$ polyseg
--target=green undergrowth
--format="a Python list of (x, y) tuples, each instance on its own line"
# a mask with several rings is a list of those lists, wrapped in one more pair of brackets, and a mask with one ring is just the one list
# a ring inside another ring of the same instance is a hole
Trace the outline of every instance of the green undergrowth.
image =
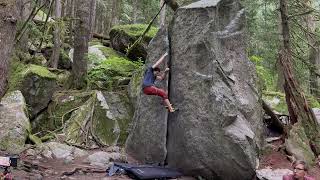
[(100, 40), (95, 38), (93, 39), (89, 42), (89, 46), (101, 45), (102, 47), (102, 44)]
[[(285, 94), (280, 92), (270, 91), (263, 91), (263, 99), (268, 102), (269, 105), (276, 111), (280, 113), (288, 114), (287, 106), (285, 98)], [(314, 96), (310, 95), (305, 95), (306, 99), (311, 108), (320, 108), (320, 104)]]
[(257, 56), (254, 55), (249, 57), (250, 61), (254, 63), (256, 68), (256, 70), (259, 80), (258, 84), (260, 88), (260, 89), (267, 90), (273, 89), (275, 83), (274, 77), (270, 70), (265, 68), (264, 66), (264, 62), (265, 63), (263, 58), (258, 56)]

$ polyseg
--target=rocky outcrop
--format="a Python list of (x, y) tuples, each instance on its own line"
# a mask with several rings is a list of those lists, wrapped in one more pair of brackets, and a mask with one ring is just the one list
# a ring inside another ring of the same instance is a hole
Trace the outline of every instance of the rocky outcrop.
[(30, 124), (29, 119), (27, 115), (25, 99), (20, 91), (14, 91), (7, 94), (2, 100), (0, 106), (0, 120), (1, 124), (0, 129), (0, 150), (5, 151), (11, 154), (17, 154), (21, 152), (24, 148), (25, 142), (27, 138), (28, 134), (30, 130)]
[[(166, 157), (167, 115), (167, 110), (161, 105), (162, 101), (161, 97), (152, 96), (148, 96), (144, 95), (142, 91), (138, 91), (139, 95), (136, 100), (135, 113), (133, 119), (133, 126), (130, 134), (126, 142), (126, 151), (132, 156), (144, 162), (153, 163), (164, 163)], [(147, 62), (146, 67), (150, 66), (154, 63), (169, 49), (168, 42), (167, 30), (165, 28), (159, 30), (156, 36), (150, 43), (149, 47), (148, 52), (153, 52), (148, 54)], [(158, 86), (159, 86), (165, 89), (167, 88), (167, 82), (166, 80), (162, 82), (158, 82)], [(138, 88), (141, 88), (141, 79), (137, 78), (136, 83)]]
[(305, 131), (301, 122), (298, 122), (293, 125), (289, 133), (288, 132), (288, 137), (285, 141), (285, 145), (287, 153), (295, 157), (296, 159), (303, 160), (308, 164), (312, 164), (314, 159), (316, 158), (314, 154), (310, 148), (310, 143), (307, 136), (306, 135)]
[[(164, 108), (160, 105), (160, 97), (140, 95), (137, 108), (134, 117), (134, 128), (127, 141), (126, 146), (127, 153), (140, 161), (154, 163), (161, 163), (165, 161), (170, 166), (179, 169), (187, 175), (201, 176), (207, 179), (251, 179), (255, 174), (256, 161), (258, 150), (262, 142), (262, 110), (259, 100), (259, 93), (256, 87), (256, 75), (254, 66), (248, 59), (246, 55), (245, 18), (244, 11), (238, 0), (224, 0), (216, 1), (202, 0), (177, 10), (170, 30), (170, 44), (171, 70), (169, 86), (169, 97), (172, 103), (181, 110), (168, 116)], [(153, 57), (161, 55), (160, 51), (165, 49), (164, 43), (161, 41), (156, 44), (150, 44), (154, 51), (150, 51)], [(148, 62), (155, 62), (154, 58), (149, 58)]]
[[(33, 133), (53, 131), (57, 129), (63, 129), (65, 136), (65, 140), (70, 143), (74, 144), (90, 146), (98, 144), (99, 145), (108, 145), (123, 144), (128, 135), (128, 131), (127, 130), (133, 115), (132, 108), (128, 98), (125, 93), (117, 92), (112, 92), (90, 91), (85, 92), (73, 91), (67, 91), (63, 92), (59, 92), (55, 93), (49, 106), (47, 112), (33, 122)], [(46, 134), (40, 134), (43, 136)]]
[(10, 78), (10, 90), (16, 90), (14, 89), (20, 90), (25, 98), (26, 102), (28, 104), (31, 119), (33, 119), (36, 115), (47, 107), (49, 103), (54, 92), (59, 88), (58, 82), (58, 76), (47, 69), (47, 68), (35, 65), (25, 65), (20, 67), (21, 69), (15, 71)]

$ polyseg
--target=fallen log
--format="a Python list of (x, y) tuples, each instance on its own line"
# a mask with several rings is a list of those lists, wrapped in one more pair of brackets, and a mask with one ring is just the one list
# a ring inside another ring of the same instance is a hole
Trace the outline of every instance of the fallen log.
[(110, 37), (105, 36), (101, 34), (95, 33), (93, 33), (93, 38), (101, 39), (106, 40), (110, 40)]
[(279, 119), (277, 115), (276, 115), (265, 101), (262, 101), (262, 105), (265, 112), (265, 113), (271, 117), (271, 122), (272, 120), (271, 125), (275, 128), (276, 128), (279, 133), (283, 134), (284, 132), (284, 125)]

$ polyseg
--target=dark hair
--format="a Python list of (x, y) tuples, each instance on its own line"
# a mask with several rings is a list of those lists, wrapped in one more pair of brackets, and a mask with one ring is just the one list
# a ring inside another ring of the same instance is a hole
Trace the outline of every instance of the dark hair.
[(156, 67), (152, 70), (157, 71), (161, 72), (159, 71), (161, 71), (159, 67)]

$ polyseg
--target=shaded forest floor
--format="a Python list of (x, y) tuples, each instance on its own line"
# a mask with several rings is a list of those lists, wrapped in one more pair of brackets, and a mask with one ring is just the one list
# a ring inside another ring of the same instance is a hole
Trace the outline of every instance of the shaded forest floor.
[[(38, 159), (33, 156), (26, 156), (23, 154), (20, 155), (19, 166), (16, 168), (11, 168), (11, 173), (14, 179), (15, 180), (24, 180), (28, 179), (33, 180), (43, 180), (41, 179), (50, 180), (58, 180), (62, 179), (67, 180), (128, 180), (133, 179), (126, 175), (116, 175), (108, 178), (106, 171), (107, 167), (103, 168), (96, 167), (84, 162), (83, 159), (88, 157), (83, 157), (74, 159), (71, 163), (66, 163), (65, 159), (50, 159), (44, 158)], [(194, 178), (190, 177), (182, 177), (175, 180), (195, 180)]]
[[(67, 162), (65, 159), (56, 159), (38, 158), (35, 156), (28, 156), (25, 154), (21, 154), (18, 168), (11, 168), (12, 174), (15, 180), (26, 180), (24, 179), (37, 180), (45, 179), (52, 180), (58, 179), (73, 180), (126, 180), (133, 179), (128, 176), (124, 175), (117, 175), (112, 177), (108, 177), (106, 171), (107, 167), (103, 168), (96, 167), (89, 164), (82, 160), (88, 157), (76, 158), (71, 162)], [(272, 148), (260, 158), (260, 164), (259, 169), (269, 168), (274, 169), (288, 169), (292, 170), (291, 163), (288, 157), (285, 153), (282, 148), (283, 144), (279, 141), (276, 141), (271, 144)], [(320, 180), (320, 167), (316, 165), (310, 167), (309, 174), (316, 178), (316, 180)], [(182, 177), (177, 180), (194, 180), (194, 178), (190, 177)], [(133, 164), (136, 163), (129, 156), (128, 161)], [(93, 150), (91, 153), (95, 151)]]
[[(260, 164), (259, 169), (269, 168), (276, 169), (288, 169), (293, 170), (292, 168), (292, 164), (291, 162), (285, 153), (282, 149), (282, 143), (280, 143), (279, 141), (277, 142), (272, 143), (273, 147), (274, 147), (272, 151), (270, 151), (262, 156), (260, 159)], [(316, 180), (320, 180), (320, 167), (316, 165), (312, 165), (314, 166), (309, 166), (309, 172), (308, 174), (316, 178)]]

